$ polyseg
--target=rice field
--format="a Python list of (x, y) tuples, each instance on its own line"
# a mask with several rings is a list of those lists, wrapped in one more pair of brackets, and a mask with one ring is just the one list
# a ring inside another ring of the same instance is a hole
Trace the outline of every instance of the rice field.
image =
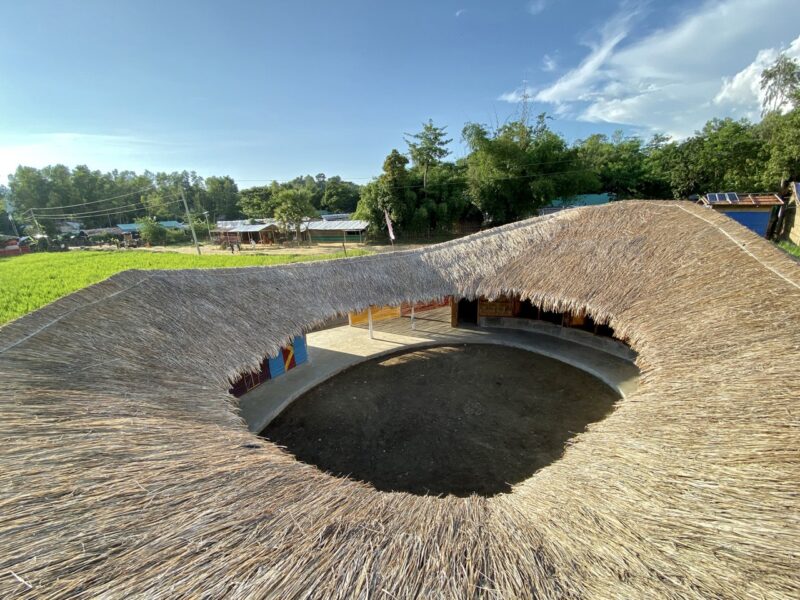
[[(74, 251), (63, 253), (36, 253), (13, 257), (0, 258), (0, 325), (26, 314), (75, 291), (103, 280), (121, 271), (132, 269), (185, 269), (280, 265), (294, 262), (320, 260), (344, 257), (343, 253), (314, 255), (216, 255), (202, 256), (174, 253), (155, 253), (140, 251), (119, 252), (115, 251)], [(348, 250), (348, 256), (368, 254), (360, 250)]]

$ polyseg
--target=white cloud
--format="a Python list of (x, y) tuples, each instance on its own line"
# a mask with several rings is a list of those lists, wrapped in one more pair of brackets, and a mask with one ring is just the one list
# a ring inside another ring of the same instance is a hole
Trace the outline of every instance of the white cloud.
[[(557, 112), (588, 121), (627, 124), (665, 132), (678, 137), (689, 135), (713, 116), (751, 116), (757, 112), (757, 89), (752, 86), (760, 74), (759, 64), (770, 59), (775, 48), (798, 36), (795, 24), (800, 16), (800, 3), (795, 0), (707, 0), (704, 4), (693, 8), (674, 24), (637, 38), (633, 23), (642, 13), (642, 5), (625, 5), (607, 23), (581, 63), (548, 86), (524, 90), (538, 101), (551, 104)], [(520, 101), (523, 90), (516, 90), (500, 97), (507, 101)]]
[(547, 0), (531, 0), (528, 4), (528, 12), (532, 15), (537, 15), (545, 10), (547, 6)]
[(556, 58), (549, 54), (545, 54), (542, 59), (542, 70), (546, 72), (552, 72), (556, 70), (558, 66)]
[[(599, 69), (610, 56), (616, 46), (626, 37), (630, 24), (639, 14), (639, 9), (633, 9), (621, 12), (602, 27), (600, 42), (588, 41), (584, 44), (590, 48), (590, 54), (583, 60), (579, 66), (569, 71), (549, 87), (538, 90), (530, 86), (524, 86), (516, 90), (502, 94), (499, 99), (508, 102), (519, 102), (525, 97), (556, 105), (557, 112), (563, 109), (562, 103), (577, 100), (588, 100), (592, 82), (599, 76)], [(543, 62), (546, 67), (550, 57), (546, 54)]]
[(466, 12), (466, 9), (461, 8), (463, 9), (458, 9), (455, 13), (455, 17), (457, 18), (459, 17)]
[[(732, 112), (736, 112), (750, 119), (758, 119), (764, 98), (760, 83), (762, 71), (773, 63), (781, 52), (781, 48), (766, 48), (759, 51), (754, 61), (733, 76), (724, 78), (722, 85), (714, 100), (716, 105), (728, 108)], [(785, 51), (788, 56), (800, 60), (800, 36), (798, 36)]]

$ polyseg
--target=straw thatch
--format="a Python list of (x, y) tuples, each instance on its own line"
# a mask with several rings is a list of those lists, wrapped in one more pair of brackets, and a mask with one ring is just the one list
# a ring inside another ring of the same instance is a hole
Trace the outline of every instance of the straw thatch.
[[(58, 301), (1, 329), (0, 337), (0, 597), (68, 597), (503, 598), (798, 597), (800, 562), (797, 352), (800, 348), (800, 272), (795, 262), (726, 217), (688, 204), (630, 202), (567, 211), (416, 251), (282, 267), (199, 271), (129, 271)], [(489, 498), (438, 498), (379, 492), (362, 483), (328, 476), (247, 432), (227, 391), (231, 376), (253, 368), (291, 336), (344, 311), (447, 295), (497, 295), (511, 290), (554, 309), (586, 310), (632, 341), (642, 372), (640, 387), (607, 418), (579, 436), (561, 459), (505, 494)]]

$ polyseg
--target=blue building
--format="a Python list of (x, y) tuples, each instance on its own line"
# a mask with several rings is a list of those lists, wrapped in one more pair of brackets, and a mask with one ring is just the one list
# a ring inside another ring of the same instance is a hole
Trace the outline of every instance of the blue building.
[(697, 202), (706, 207), (723, 213), (763, 237), (767, 237), (778, 217), (778, 212), (784, 204), (783, 200), (776, 194), (741, 194), (733, 192), (725, 193), (708, 193)]
[(600, 194), (585, 194), (564, 198), (559, 198), (554, 200), (547, 206), (539, 209), (538, 214), (541, 215), (549, 214), (570, 208), (585, 206), (593, 206), (605, 204), (613, 200), (613, 196), (607, 192)]

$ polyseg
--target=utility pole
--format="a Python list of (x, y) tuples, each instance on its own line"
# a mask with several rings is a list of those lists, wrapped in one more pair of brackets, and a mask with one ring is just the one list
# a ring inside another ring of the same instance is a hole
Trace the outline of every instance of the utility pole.
[(41, 228), (36, 217), (35, 212), (33, 208), (30, 209), (30, 210), (34, 223), (36, 227), (38, 235), (39, 234), (41, 234)]
[(187, 220), (189, 223), (193, 239), (198, 255), (201, 255), (201, 251), (200, 248), (195, 231), (191, 217), (189, 213), (184, 191), (182, 186), (181, 188), (181, 196), (182, 202), (184, 207)]
[(207, 226), (208, 232), (208, 236), (209, 244), (211, 243), (211, 239), (212, 239), (209, 220), (209, 211), (204, 211), (203, 215), (204, 214)]

